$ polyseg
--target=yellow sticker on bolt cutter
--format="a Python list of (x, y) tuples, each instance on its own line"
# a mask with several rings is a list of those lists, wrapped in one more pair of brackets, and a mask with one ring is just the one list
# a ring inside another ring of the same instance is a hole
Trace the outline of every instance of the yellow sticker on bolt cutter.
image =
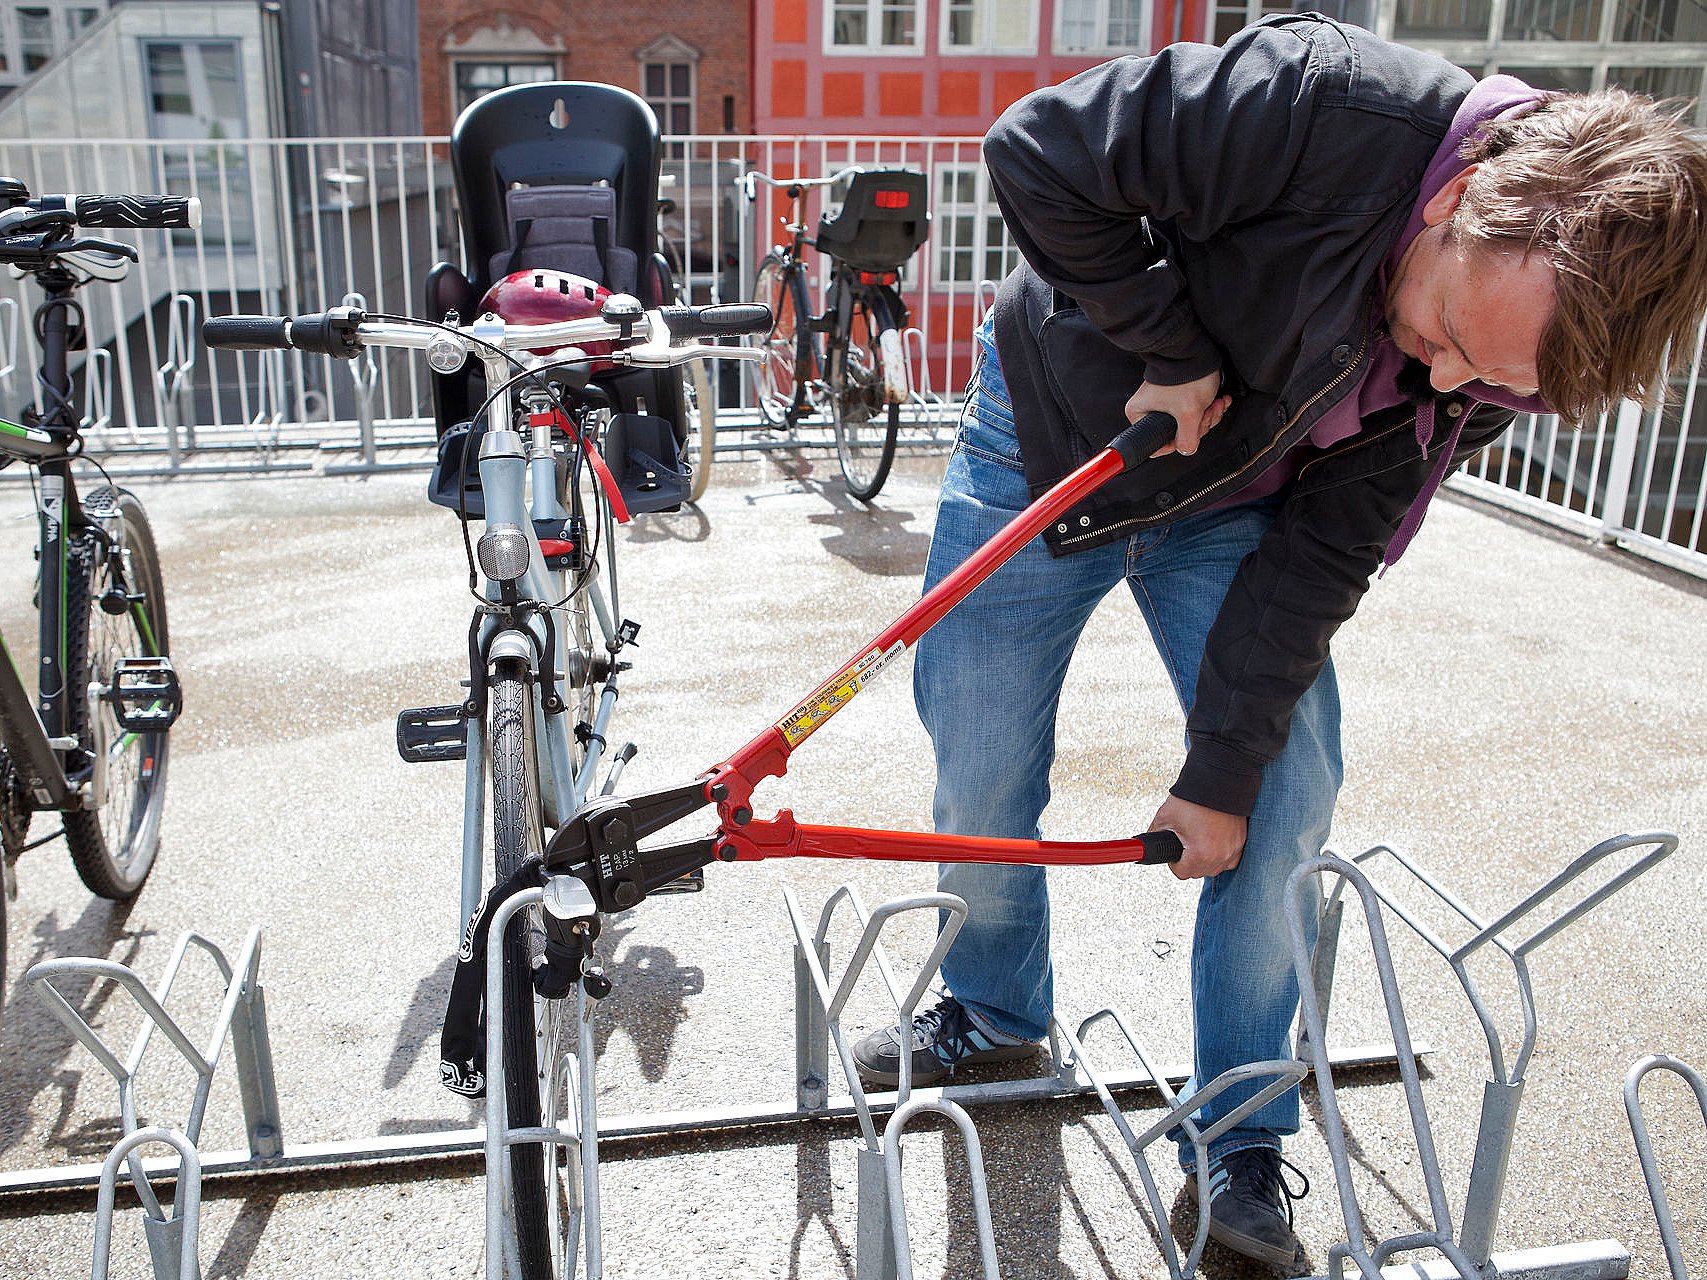
[(860, 657), (817, 690), (776, 725), (791, 748), (796, 747), (821, 725), (848, 703), (871, 680), (905, 650), (905, 643), (897, 642), (888, 650), (873, 649)]

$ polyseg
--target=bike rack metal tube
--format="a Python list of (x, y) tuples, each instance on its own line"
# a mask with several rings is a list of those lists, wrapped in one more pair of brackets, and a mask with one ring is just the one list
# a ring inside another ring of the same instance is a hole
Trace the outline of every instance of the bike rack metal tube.
[(1688, 1272), (1663, 1181), (1655, 1157), (1640, 1097), (1642, 1080), (1655, 1069), (1676, 1073), (1692, 1091), (1702, 1115), (1703, 1121), (1707, 1125), (1707, 1085), (1699, 1071), (1671, 1056), (1661, 1054), (1644, 1057), (1633, 1064), (1626, 1078), (1623, 1089), (1626, 1111), (1672, 1280), (1688, 1280)]

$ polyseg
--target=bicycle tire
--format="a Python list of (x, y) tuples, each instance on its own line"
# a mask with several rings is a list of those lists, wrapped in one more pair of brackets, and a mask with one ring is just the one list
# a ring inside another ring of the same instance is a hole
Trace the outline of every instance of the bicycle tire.
[[(544, 848), (534, 729), (534, 686), (526, 666), (513, 662), (501, 664), (489, 687), (489, 744), (491, 767), (494, 871), (501, 881), (528, 857)], [(538, 949), (536, 907), (513, 917), (503, 937), (502, 1067), (507, 1121), (511, 1128), (534, 1128), (556, 1120), (550, 1079), (541, 1077), (541, 1064), (554, 1065), (561, 1024), (557, 1002), (537, 1000), (532, 983), (533, 958)], [(528, 1141), (510, 1145), (511, 1205), (522, 1280), (552, 1280), (559, 1274), (558, 1227), (562, 1217), (556, 1159), (547, 1160), (545, 1147)]]
[(692, 470), (688, 499), (697, 502), (708, 488), (713, 460), (716, 429), (716, 399), (708, 361), (696, 360), (685, 367), (683, 399), (688, 411), (686, 456)]
[(760, 263), (752, 293), (753, 300), (766, 304), (772, 310), (773, 324), (763, 343), (767, 358), (754, 363), (755, 396), (762, 421), (772, 427), (786, 429), (804, 401), (813, 369), (814, 351), (808, 326), (809, 314), (803, 303), (805, 289), (797, 266), (785, 260), (783, 255), (772, 251)]
[(169, 746), (169, 731), (141, 732), (124, 730), (105, 698), (92, 707), (86, 693), (94, 681), (110, 685), (115, 661), (126, 656), (169, 656), (169, 638), (164, 590), (155, 540), (140, 501), (130, 492), (104, 485), (88, 494), (83, 505), (89, 513), (118, 517), (107, 522), (123, 545), (124, 584), (132, 596), (131, 608), (115, 615), (102, 608), (101, 601), (113, 584), (111, 557), (93, 532), (84, 534), (68, 548), (65, 578), (65, 672), (69, 731), (93, 754), (107, 756), (107, 785), (100, 809), (68, 810), (63, 816), (65, 835), (73, 863), (84, 884), (97, 896), (122, 902), (137, 895), (157, 859)]
[(828, 362), (828, 394), (839, 462), (848, 493), (860, 501), (869, 501), (881, 490), (893, 463), (899, 426), (899, 405), (885, 400), (879, 335), (890, 325), (887, 314), (856, 293), (851, 306), (846, 332), (834, 336)]

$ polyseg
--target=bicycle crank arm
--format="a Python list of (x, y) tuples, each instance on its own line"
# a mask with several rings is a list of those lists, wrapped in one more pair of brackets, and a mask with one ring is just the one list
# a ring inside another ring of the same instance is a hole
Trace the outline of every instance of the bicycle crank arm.
[(743, 811), (750, 817), (752, 790), (765, 778), (782, 776), (793, 751), (980, 584), (1063, 513), (1120, 474), (1140, 464), (1173, 438), (1177, 426), (1170, 414), (1149, 413), (1120, 433), (1106, 448), (1043, 494), (869, 643), (858, 654), (772, 726), (703, 776), (709, 789), (722, 788), (715, 796), (725, 832), (744, 826)]
[(734, 831), (723, 831), (716, 853), (720, 860), (748, 861), (776, 857), (799, 857), (920, 862), (970, 862), (1050, 866), (1131, 864), (1156, 865), (1178, 862), (1183, 851), (1179, 837), (1172, 831), (1157, 831), (1121, 839), (1079, 842), (1012, 839), (799, 824), (789, 810), (781, 810), (775, 819), (756, 821)]

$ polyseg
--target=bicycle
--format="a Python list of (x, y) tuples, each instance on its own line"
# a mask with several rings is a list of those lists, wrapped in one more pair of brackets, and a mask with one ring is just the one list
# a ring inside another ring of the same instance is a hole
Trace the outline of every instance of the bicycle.
[[(900, 405), (910, 399), (910, 378), (900, 336), (911, 318), (897, 288), (901, 267), (929, 234), (924, 175), (903, 171), (872, 171), (850, 166), (823, 178), (776, 179), (756, 170), (742, 176), (742, 191), (749, 203), (757, 199), (759, 185), (782, 188), (792, 204), (781, 221), (790, 239), (773, 247), (761, 261), (750, 296), (771, 308), (775, 320), (765, 342), (766, 359), (755, 367), (755, 392), (761, 418), (772, 427), (793, 432), (800, 421), (818, 411), (829, 414), (845, 485), (853, 497), (868, 502), (881, 490), (892, 464), (898, 436)], [(820, 219), (815, 238), (808, 240), (804, 212), (807, 190), (850, 181), (840, 213)], [(822, 315), (811, 308), (803, 247), (809, 243), (827, 256), (831, 265)]]
[[(9, 886), (13, 865), (21, 854), (63, 835), (79, 878), (97, 896), (123, 902), (139, 893), (154, 866), (158, 848), (171, 727), (183, 706), (180, 685), (170, 658), (164, 587), (155, 540), (140, 499), (108, 481), (80, 494), (72, 464), (80, 458), (82, 425), (68, 356), (86, 345), (86, 322), (75, 292), (92, 281), (118, 282), (141, 256), (131, 244), (77, 236), (77, 228), (192, 229), (201, 222), (198, 199), (153, 195), (51, 195), (32, 198), (23, 182), (0, 177), (0, 262), (32, 277), (45, 295), (34, 311), (33, 327), (40, 349), (35, 404), (0, 425), (0, 468), (20, 460), (31, 468), (37, 511), (38, 697), (32, 701), (10, 648), (0, 641), (0, 840)], [(28, 828), (39, 810), (62, 814), (61, 831), (30, 841)], [(0, 993), (5, 990), (4, 892), (0, 892)]]
[[(305, 317), (227, 316), (203, 324), (207, 345), (241, 350), (292, 349), (351, 360), (375, 346), (417, 349), (441, 373), (457, 370), (472, 355), (482, 362), (490, 394), (474, 420), (479, 436), (477, 478), (457, 462), (460, 515), (476, 606), (468, 635), (469, 689), (461, 703), (404, 710), (397, 721), (398, 751), (407, 762), (465, 761), (462, 918), (473, 919), (479, 906), (489, 843), (493, 881), (510, 887), (539, 861), (547, 835), (615, 786), (636, 747), (610, 748), (611, 718), (639, 625), (621, 614), (614, 529), (630, 517), (618, 477), (620, 438), (640, 415), (613, 414), (591, 366), (671, 368), (715, 358), (757, 359), (759, 351), (677, 340), (763, 332), (769, 313), (750, 305), (666, 307), (646, 313), (632, 296), (611, 295), (596, 317), (517, 326), (489, 313), (462, 327), (341, 307)], [(583, 999), (600, 995), (598, 973), (587, 966), (598, 925), (570, 912), (573, 904), (562, 890), (533, 903), (502, 933), (501, 990), (486, 1007), (499, 1008), (500, 1064), (490, 1071), (479, 1045), (447, 1054), (442, 1077), (451, 1089), (497, 1106), (488, 1176), (498, 1178), (497, 1213), (487, 1239), (494, 1256), (513, 1256), (525, 1280), (564, 1275), (564, 1241), (578, 1219), (564, 1174), (540, 1144), (564, 1140), (559, 1127), (569, 1090), (564, 1045), (576, 1015), (565, 1003), (579, 983)], [(481, 1002), (463, 983), (454, 998)]]
[[(659, 894), (696, 890), (709, 863), (786, 856), (1095, 863), (1168, 862), (1181, 854), (1172, 832), (1084, 843), (989, 839), (818, 826), (753, 815), (753, 788), (785, 771), (788, 756), (984, 578), (1083, 495), (1153, 453), (1172, 433), (1172, 421), (1142, 420), (1038, 502), (772, 726), (728, 759), (684, 785), (623, 797), (614, 791), (635, 746), (608, 747), (624, 654), (640, 629), (620, 611), (613, 551), (615, 525), (627, 516), (620, 488), (604, 457), (620, 418), (588, 375), (581, 350), (520, 363), (510, 354), (610, 342), (615, 348), (596, 357), (618, 366), (671, 367), (707, 357), (762, 360), (763, 349), (677, 344), (675, 338), (763, 333), (772, 325), (768, 310), (744, 304), (642, 310), (635, 299), (615, 294), (596, 317), (517, 327), (489, 314), (464, 327), (338, 308), (305, 317), (222, 317), (203, 324), (208, 345), (238, 349), (288, 348), (353, 360), (369, 345), (419, 349), (443, 373), (478, 352), (490, 387), (477, 478), (484, 529), (475, 540), (462, 520), (476, 608), (469, 632), (468, 697), (456, 704), (408, 709), (398, 717), (398, 749), (406, 761), (465, 761), (462, 903), (466, 920), (441, 1041), (441, 1081), (458, 1093), (486, 1098), (487, 1276), (547, 1280), (575, 1274), (583, 1243), (588, 1277), (602, 1275), (597, 1174), (596, 1057), (589, 1004), (611, 994), (611, 983), (592, 961), (604, 918)], [(683, 843), (642, 847), (644, 840), (709, 806), (718, 812), (715, 832)], [(494, 883), (481, 896), (489, 839)], [(544, 1153), (546, 1145), (578, 1153), (579, 1161)]]

